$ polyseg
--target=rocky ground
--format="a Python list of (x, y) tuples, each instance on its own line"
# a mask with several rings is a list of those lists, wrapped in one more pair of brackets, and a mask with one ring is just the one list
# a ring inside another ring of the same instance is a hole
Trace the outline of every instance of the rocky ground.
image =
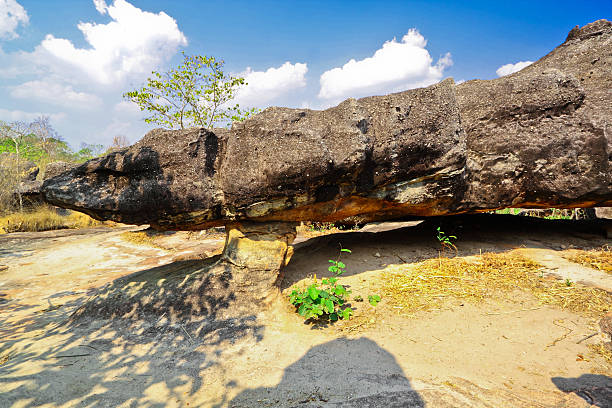
[[(542, 305), (529, 293), (518, 291), (477, 303), (449, 299), (437, 310), (401, 315), (385, 297), (375, 309), (364, 302), (355, 304), (357, 317), (351, 322), (326, 327), (305, 325), (282, 296), (267, 312), (256, 312), (238, 321), (220, 321), (202, 333), (189, 324), (171, 324), (162, 316), (153, 322), (82, 319), (77, 323), (68, 323), (68, 317), (102, 285), (130, 275), (136, 288), (141, 276), (176, 273), (206, 260), (222, 250), (224, 237), (220, 234), (169, 233), (151, 240), (133, 238), (136, 227), (32, 233), (0, 235), (0, 407), (164, 407), (168, 406), (243, 407), (329, 407), (459, 407), (612, 407), (612, 367), (587, 346), (607, 341), (597, 328), (596, 320), (558, 307)], [(508, 216), (479, 216), (417, 222), (371, 224), (362, 229), (309, 238), (299, 234), (294, 254), (281, 283), (284, 294), (315, 274), (324, 275), (329, 261), (337, 256), (339, 247), (350, 248), (344, 282), (357, 294), (375, 293), (388, 268), (439, 256), (434, 232), (437, 225), (458, 236), (458, 257), (520, 249), (520, 253), (544, 265), (541, 272), (612, 292), (612, 275), (568, 261), (564, 256), (573, 250), (598, 248), (611, 243), (601, 222), (571, 222)]]

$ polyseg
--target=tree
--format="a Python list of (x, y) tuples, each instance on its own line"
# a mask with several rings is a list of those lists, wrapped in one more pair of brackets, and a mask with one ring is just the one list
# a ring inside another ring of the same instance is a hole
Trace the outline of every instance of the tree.
[(100, 144), (90, 144), (82, 142), (78, 151), (73, 154), (74, 160), (78, 162), (84, 162), (104, 154), (106, 149), (105, 149), (104, 145)]
[(224, 61), (205, 56), (188, 56), (183, 53), (184, 59), (183, 63), (176, 68), (163, 73), (153, 71), (145, 86), (138, 90), (131, 91), (123, 94), (125, 98), (137, 104), (142, 111), (146, 111), (150, 114), (143, 120), (148, 123), (155, 123), (164, 127), (172, 129), (176, 128), (199, 127), (211, 128), (216, 124), (226, 124), (232, 121), (240, 121), (255, 113), (255, 109), (241, 110), (238, 104), (230, 104), (239, 87), (247, 85), (244, 78), (227, 75), (223, 71)]
[(39, 143), (42, 149), (46, 153), (47, 157), (52, 155), (52, 151), (53, 145), (52, 141), (60, 139), (55, 130), (51, 125), (49, 116), (39, 116), (29, 125), (31, 132), (35, 134), (39, 139)]
[(40, 116), (28, 125), (29, 133), (25, 140), (28, 150), (24, 156), (37, 163), (43, 171), (48, 163), (59, 160), (71, 161), (74, 154), (69, 146), (58, 133), (51, 124), (49, 116)]
[[(18, 197), (19, 211), (23, 212), (23, 199), (20, 191), (18, 187), (22, 177), (23, 178), (21, 158), (23, 154), (22, 150), (26, 146), (25, 139), (30, 132), (30, 127), (23, 122), (15, 122), (8, 124), (4, 122), (0, 122), (0, 134), (4, 140), (11, 140), (15, 155), (15, 163), (14, 165), (15, 171), (11, 172), (12, 173), (8, 184), (12, 189), (7, 193), (12, 195), (15, 190)], [(3, 165), (8, 168), (8, 162)]]

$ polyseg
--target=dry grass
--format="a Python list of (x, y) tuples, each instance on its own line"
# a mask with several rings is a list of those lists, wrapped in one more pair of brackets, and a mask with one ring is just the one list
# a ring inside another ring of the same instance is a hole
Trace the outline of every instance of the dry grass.
[(32, 232), (71, 228), (84, 228), (102, 225), (103, 223), (93, 219), (87, 215), (82, 213), (72, 211), (66, 216), (59, 215), (52, 207), (42, 206), (34, 210), (21, 213), (15, 213), (0, 217), (0, 234), (4, 233), (19, 232)]
[(488, 253), (471, 260), (460, 258), (444, 258), (428, 260), (417, 264), (392, 266), (387, 269), (388, 273), (384, 275), (382, 290), (384, 296), (391, 301), (392, 306), (408, 314), (423, 310), (429, 310), (441, 307), (448, 299), (460, 299), (477, 303), (487, 298), (493, 298), (519, 290), (531, 293), (543, 304), (554, 305), (590, 317), (600, 317), (612, 308), (612, 295), (605, 291), (555, 279), (543, 277), (541, 273), (541, 265), (514, 252), (500, 254)]
[(338, 233), (345, 231), (339, 229), (332, 223), (302, 223), (297, 229), (298, 234), (302, 235), (308, 238), (311, 238), (326, 235)]
[(589, 344), (588, 347), (591, 351), (592, 352), (600, 356), (607, 362), (610, 367), (612, 367), (612, 348), (603, 343), (599, 343), (597, 344)]
[(612, 275), (612, 248), (607, 245), (600, 249), (587, 251), (583, 250), (573, 250), (568, 254), (564, 255), (565, 258), (572, 262), (580, 264), (587, 267), (605, 272)]
[(162, 249), (166, 249), (158, 244), (156, 241), (156, 238), (160, 233), (154, 230), (146, 229), (148, 230), (136, 231), (130, 231), (122, 233), (121, 236), (125, 241), (138, 245), (147, 245), (153, 247)]

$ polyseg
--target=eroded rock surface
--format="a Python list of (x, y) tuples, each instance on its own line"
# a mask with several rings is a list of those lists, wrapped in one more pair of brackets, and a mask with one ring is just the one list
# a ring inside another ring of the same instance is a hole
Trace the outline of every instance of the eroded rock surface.
[(271, 108), (229, 129), (191, 129), (180, 131), (153, 130), (135, 145), (73, 168), (50, 169), (42, 189), (48, 202), (87, 213), (96, 218), (138, 224), (148, 223), (160, 229), (198, 229), (244, 221), (340, 221), (353, 216), (365, 221), (399, 218), (405, 216), (430, 216), (482, 211), (505, 207), (612, 207), (612, 134), (612, 22), (601, 20), (571, 31), (565, 42), (546, 56), (518, 73), (490, 81), (473, 80), (456, 86), (451, 78), (432, 86), (388, 95), (348, 100), (323, 112), (305, 109)]
[(280, 293), (278, 282), (280, 269), (288, 262), (293, 252), (292, 243), (296, 236), (295, 223), (246, 223), (234, 223), (227, 227), (226, 242), (221, 256), (200, 260), (177, 261), (170, 265), (151, 269), (121, 278), (101, 288), (81, 307), (72, 316), (73, 322), (87, 321), (93, 318), (132, 320), (137, 321), (155, 321), (164, 316), (170, 323), (191, 322), (205, 330), (209, 324), (238, 324), (240, 320), (270, 305)]

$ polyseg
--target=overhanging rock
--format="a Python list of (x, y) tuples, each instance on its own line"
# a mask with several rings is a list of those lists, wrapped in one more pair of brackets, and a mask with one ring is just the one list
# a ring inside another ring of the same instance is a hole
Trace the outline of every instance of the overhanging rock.
[(153, 130), (135, 145), (60, 172), (51, 169), (42, 189), (47, 202), (87, 213), (95, 218), (135, 224), (150, 224), (161, 229), (198, 229), (244, 221), (337, 221), (356, 216), (364, 221), (485, 211), (505, 207), (612, 207), (612, 23), (601, 20), (571, 31), (565, 42), (539, 61), (517, 73), (494, 80), (476, 80), (457, 85), (450, 78), (433, 86), (388, 95), (349, 100), (324, 111), (303, 109), (271, 108), (229, 129)]

